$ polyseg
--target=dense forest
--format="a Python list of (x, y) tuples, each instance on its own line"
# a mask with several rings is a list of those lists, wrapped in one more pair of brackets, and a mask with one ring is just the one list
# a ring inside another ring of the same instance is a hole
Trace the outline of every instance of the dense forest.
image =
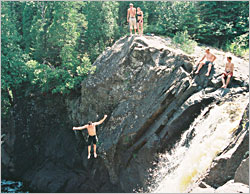
[[(1, 39), (2, 43), (1, 48), (1, 61), (2, 117), (7, 116), (9, 107), (13, 106), (20, 97), (34, 95), (44, 95), (51, 93), (67, 94), (72, 90), (79, 88), (81, 82), (89, 73), (93, 73), (96, 69), (92, 65), (95, 60), (103, 51), (106, 47), (110, 46), (122, 36), (129, 34), (128, 25), (126, 18), (129, 2), (121, 1), (117, 2), (113, 1), (107, 2), (61, 2), (47, 1), (35, 2), (26, 1), (24, 2), (1, 2)], [(189, 39), (198, 43), (212, 46), (241, 55), (248, 51), (249, 45), (249, 2), (229, 1), (203, 2), (185, 2), (135, 1), (133, 7), (140, 7), (144, 13), (144, 34), (151, 34), (178, 39), (179, 36), (185, 36)]]

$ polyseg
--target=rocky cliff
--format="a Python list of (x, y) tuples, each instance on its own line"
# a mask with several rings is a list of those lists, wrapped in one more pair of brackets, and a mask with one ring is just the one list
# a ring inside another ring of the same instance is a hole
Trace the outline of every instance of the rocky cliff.
[[(181, 134), (188, 129), (206, 107), (229, 101), (240, 96), (244, 99), (248, 94), (248, 75), (245, 74), (244, 69), (249, 64), (241, 59), (236, 58), (237, 65), (234, 78), (227, 89), (220, 89), (221, 85), (220, 76), (224, 68), (225, 54), (219, 51), (215, 65), (209, 77), (205, 77), (206, 67), (202, 68), (199, 75), (194, 75), (195, 63), (200, 56), (194, 55), (188, 55), (177, 49), (173, 48), (168, 41), (159, 37), (133, 37), (122, 37), (111, 48), (107, 48), (95, 61), (96, 72), (83, 81), (80, 90), (66, 97), (62, 96), (48, 95), (44, 97), (36, 96), (23, 98), (13, 107), (11, 117), (2, 124), (2, 134), (5, 134), (2, 150), (2, 177), (23, 179), (34, 191), (47, 192), (132, 192), (140, 187), (147, 191), (148, 183), (147, 181), (150, 177), (149, 169), (154, 167), (159, 158), (159, 153), (171, 151), (177, 141), (181, 138)], [(72, 131), (72, 127), (84, 124), (90, 120), (95, 121), (101, 119), (104, 114), (108, 114), (108, 118), (98, 129), (98, 158), (87, 160), (86, 131)], [(244, 158), (241, 154), (237, 159), (237, 163), (234, 172)]]

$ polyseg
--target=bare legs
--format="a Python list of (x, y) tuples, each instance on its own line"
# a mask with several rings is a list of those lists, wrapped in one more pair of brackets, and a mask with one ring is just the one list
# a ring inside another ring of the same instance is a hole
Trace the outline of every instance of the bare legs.
[[(130, 36), (132, 36), (132, 28), (130, 28)], [(136, 28), (134, 27), (135, 34), (138, 34), (136, 32)]]
[[(97, 157), (96, 150), (96, 144), (93, 144), (94, 150), (94, 157), (96, 158)], [(90, 144), (88, 147), (88, 160), (90, 158), (91, 146)]]
[(138, 34), (140, 35), (140, 32), (139, 23), (137, 23)]
[(96, 158), (97, 157), (96, 150), (96, 144), (93, 144), (94, 148), (94, 157)]
[(89, 145), (88, 148), (88, 160), (90, 157), (91, 145)]
[[(138, 33), (141, 37), (143, 34), (143, 23), (142, 22), (138, 22), (137, 25)], [(141, 31), (140, 29), (141, 27)]]
[(228, 85), (230, 81), (231, 77), (231, 75), (229, 75), (228, 74), (227, 79), (225, 84), (224, 74), (222, 77), (222, 84), (223, 82), (222, 88), (227, 88)]
[(213, 64), (209, 63), (208, 68), (208, 73), (207, 71), (206, 76), (209, 76), (210, 70), (211, 72), (212, 65)]
[[(208, 72), (204, 75), (209, 76), (210, 72), (212, 68), (212, 64), (210, 62), (208, 65)], [(199, 63), (199, 65), (197, 71), (196, 70), (195, 74), (198, 74), (200, 70), (203, 66), (205, 63)]]
[(130, 28), (130, 36), (132, 36), (132, 28)]
[[(139, 23), (139, 25), (141, 29), (140, 34), (142, 37), (143, 33), (143, 22)], [(139, 29), (139, 28), (138, 27), (138, 29)]]
[(203, 66), (205, 63), (199, 63), (199, 65), (197, 71), (196, 70), (195, 74), (198, 74), (200, 70)]

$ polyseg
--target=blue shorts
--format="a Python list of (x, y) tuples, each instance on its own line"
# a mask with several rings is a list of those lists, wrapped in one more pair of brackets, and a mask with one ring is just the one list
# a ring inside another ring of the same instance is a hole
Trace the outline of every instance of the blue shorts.
[(210, 62), (213, 66), (213, 63), (210, 61), (206, 61), (205, 64), (205, 65), (209, 65)]

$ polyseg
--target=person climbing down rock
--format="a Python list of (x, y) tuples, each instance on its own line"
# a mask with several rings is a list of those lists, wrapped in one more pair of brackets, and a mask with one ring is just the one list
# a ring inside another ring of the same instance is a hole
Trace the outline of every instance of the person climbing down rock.
[[(232, 57), (227, 57), (227, 61), (228, 61), (226, 64), (225, 71), (222, 75), (222, 84), (223, 82), (222, 88), (227, 88), (228, 85), (232, 76), (233, 76), (234, 64), (231, 62), (232, 58)], [(225, 80), (226, 78), (226, 82), (225, 84)]]
[(107, 115), (104, 115), (104, 118), (98, 122), (96, 122), (92, 123), (91, 121), (87, 122), (89, 123), (85, 125), (80, 127), (73, 127), (73, 130), (78, 130), (87, 129), (88, 131), (88, 136), (89, 134), (88, 141), (88, 159), (90, 158), (91, 144), (93, 142), (94, 151), (94, 155), (95, 159), (97, 157), (96, 150), (97, 137), (96, 132), (96, 126), (102, 124), (107, 117)]
[(132, 30), (134, 27), (135, 35), (136, 33), (136, 27), (137, 29), (136, 22), (136, 8), (134, 8), (132, 3), (129, 4), (130, 7), (127, 11), (127, 22), (129, 23), (130, 29), (130, 36), (132, 36)]
[[(213, 64), (214, 66), (213, 62), (215, 61), (216, 57), (216, 56), (211, 53), (210, 54), (210, 50), (211, 49), (207, 48), (206, 47), (205, 54), (199, 62), (198, 65), (199, 65), (197, 71), (196, 70), (195, 74), (198, 74), (200, 70), (203, 66), (204, 64), (207, 65), (208, 65), (208, 72), (206, 73), (206, 77), (207, 75), (208, 77), (211, 70)], [(205, 62), (201, 62), (205, 59), (206, 57), (206, 61)]]

